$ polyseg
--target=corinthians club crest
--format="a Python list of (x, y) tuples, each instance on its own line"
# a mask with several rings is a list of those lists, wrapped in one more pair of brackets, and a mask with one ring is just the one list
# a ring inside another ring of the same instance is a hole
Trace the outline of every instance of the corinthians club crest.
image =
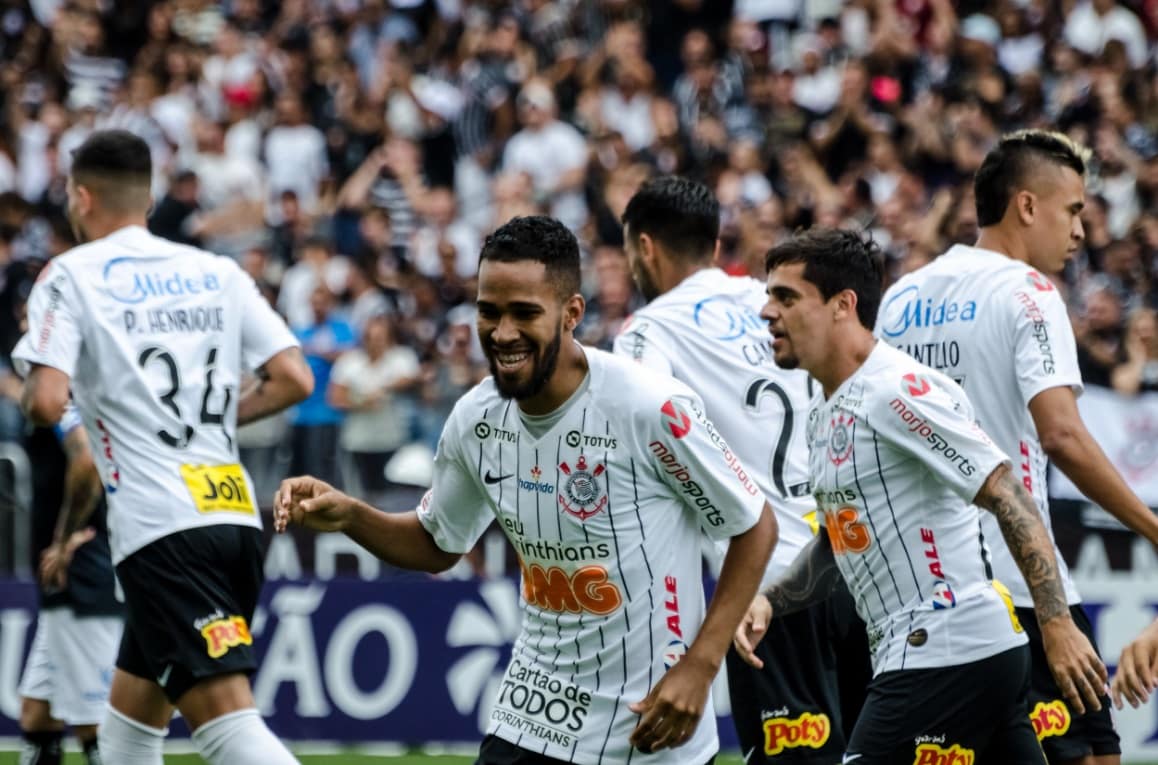
[(831, 429), (828, 441), (828, 455), (831, 462), (838, 466), (847, 460), (851, 454), (852, 448), (852, 440), (849, 428), (854, 422), (854, 417), (850, 415), (838, 414), (838, 416), (830, 422)]
[(604, 464), (596, 463), (590, 470), (585, 456), (580, 455), (574, 469), (566, 462), (560, 463), (559, 467), (566, 477), (563, 490), (559, 495), (558, 500), (564, 511), (584, 521), (602, 511), (607, 504), (607, 500), (597, 479), (605, 470)]

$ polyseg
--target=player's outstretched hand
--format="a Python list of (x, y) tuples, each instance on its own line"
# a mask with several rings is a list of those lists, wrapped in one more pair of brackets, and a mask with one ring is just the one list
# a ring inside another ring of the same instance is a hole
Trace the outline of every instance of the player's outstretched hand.
[(1119, 709), (1123, 709), (1123, 699), (1135, 708), (1147, 702), (1150, 696), (1158, 687), (1158, 620), (1150, 624), (1136, 639), (1125, 647), (1121, 654), (1117, 670), (1111, 685), (1111, 691), (1115, 706)]
[(655, 685), (644, 700), (629, 704), (629, 709), (641, 717), (630, 738), (630, 744), (644, 754), (683, 745), (692, 737), (704, 711), (710, 687), (716, 674), (712, 667), (685, 654)]
[(753, 600), (744, 617), (738, 626), (734, 635), (733, 644), (740, 657), (749, 664), (757, 668), (763, 668), (763, 661), (753, 653), (756, 647), (763, 638), (772, 617), (772, 606), (767, 597), (762, 593), (758, 593)]
[(42, 552), (39, 567), (40, 580), (46, 588), (60, 590), (67, 586), (67, 571), (77, 549), (93, 539), (96, 534), (96, 530), (90, 527), (75, 532), (66, 540), (59, 542), (55, 542)]
[(322, 532), (342, 531), (348, 523), (356, 502), (353, 498), (335, 489), (327, 483), (309, 476), (302, 476), (284, 479), (274, 497), (274, 515), (275, 531), (283, 533), (291, 522)]
[(1078, 715), (1084, 714), (1088, 708), (1094, 711), (1101, 710), (1100, 698), (1106, 695), (1108, 677), (1106, 668), (1089, 640), (1078, 628), (1069, 616), (1065, 615), (1047, 621), (1041, 628), (1044, 648), (1049, 666), (1057, 684), (1071, 708)]

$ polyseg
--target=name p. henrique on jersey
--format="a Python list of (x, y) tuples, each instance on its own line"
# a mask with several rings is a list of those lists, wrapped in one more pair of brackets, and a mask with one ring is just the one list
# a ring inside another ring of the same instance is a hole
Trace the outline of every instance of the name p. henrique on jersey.
[(975, 424), (970, 403), (959, 385), (879, 341), (863, 366), (826, 400), (818, 393), (808, 426), (814, 496), (823, 513), (836, 561), (869, 632), (875, 672), (959, 665), (984, 658), (1027, 642), (1005, 591), (991, 579), (978, 508), (970, 504), (990, 473), (1008, 459)]
[[(815, 532), (816, 510), (809, 488), (805, 422), (813, 390), (809, 374), (800, 370), (782, 370), (774, 363), (767, 323), (758, 315), (766, 299), (764, 284), (748, 277), (731, 277), (718, 268), (700, 270), (636, 312), (615, 340), (615, 352), (686, 383), (703, 395), (708, 417), (728, 439), (746, 469), (773, 506), (779, 525), (779, 539), (763, 581), (765, 587), (788, 567)], [(717, 573), (727, 545), (723, 542), (707, 553)]]
[(232, 260), (156, 237), (133, 225), (73, 249), (48, 263), (31, 294), (28, 306), (29, 329), (12, 355), (19, 360), (60, 369), (71, 377), (73, 397), (84, 422), (107, 495), (111, 544), (114, 563), (153, 541), (179, 530), (222, 523), (261, 526), (249, 476), (239, 462), (235, 427), (241, 368), (253, 369), (297, 342), (245, 273)]
[[(876, 329), (876, 336), (958, 381), (972, 400), (980, 426), (1012, 460), (1015, 473), (1034, 498), (1053, 540), (1048, 504), (1047, 463), (1028, 405), (1032, 397), (1052, 387), (1069, 386), (1080, 396), (1082, 385), (1074, 337), (1064, 301), (1048, 278), (1026, 264), (989, 250), (957, 245), (925, 267), (903, 277), (884, 295)], [(983, 512), (982, 528), (993, 555), (994, 575), (1009, 588), (1017, 606), (1033, 607), (1032, 597), (992, 515)], [(1069, 604), (1081, 601), (1063, 558), (1057, 556)]]
[[(748, 530), (758, 519), (765, 498), (738, 465), (734, 454), (704, 416), (699, 397), (681, 383), (605, 353), (585, 347), (590, 369), (586, 382), (561, 409), (557, 421), (537, 437), (527, 428), (514, 401), (501, 398), (491, 380), (484, 381), (460, 400), (449, 417), (437, 452), (434, 485), (419, 507), (419, 518), (442, 550), (466, 553), (496, 518), (516, 551), (521, 565), (523, 625), (490, 715), (488, 732), (546, 756), (586, 765), (627, 762), (631, 753), (628, 739), (639, 718), (627, 706), (643, 698), (695, 639), (705, 611), (699, 551), (702, 534), (719, 540)], [(710, 702), (695, 733), (685, 746), (648, 755), (646, 761), (668, 765), (706, 761), (717, 749), (715, 722)]]

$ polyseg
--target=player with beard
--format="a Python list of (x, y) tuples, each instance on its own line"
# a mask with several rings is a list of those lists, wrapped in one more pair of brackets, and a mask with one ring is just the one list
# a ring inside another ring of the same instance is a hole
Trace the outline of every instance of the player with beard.
[(868, 628), (875, 673), (843, 761), (866, 765), (911, 765), (923, 763), (993, 763), (1039, 765), (1045, 760), (1027, 713), (1030, 661), (1025, 630), (1003, 588), (992, 580), (977, 507), (991, 512), (1034, 598), (1036, 619), (1044, 636), (1048, 664), (1071, 705), (1096, 704), (1107, 674), (1091, 643), (1071, 619), (1057, 559), (1035, 504), (1003, 454), (975, 422), (971, 402), (957, 383), (875, 338), (872, 331), (881, 297), (882, 258), (879, 249), (856, 232), (820, 228), (808, 231), (772, 249), (766, 257), (768, 299), (761, 315), (768, 320), (777, 365), (807, 370), (820, 384), (807, 429), (812, 492), (824, 514), (828, 533), (816, 536), (788, 571), (755, 600), (736, 636), (736, 649), (748, 658), (772, 617), (784, 616), (823, 597), (842, 576)]
[[(182, 712), (199, 754), (212, 765), (285, 765), (298, 762), (263, 723), (248, 681), (257, 663), (249, 628), (263, 578), (260, 519), (247, 473), (239, 462), (236, 427), (297, 403), (308, 395), (314, 382), (292, 334), (233, 260), (155, 237), (145, 229), (152, 177), (149, 147), (131, 132), (96, 131), (75, 151), (67, 187), (69, 216), (81, 245), (53, 259), (43, 272), (28, 301), (28, 329), (12, 356), (29, 367), (21, 403), (31, 422), (45, 426), (60, 421), (72, 393), (106, 492), (112, 558), (125, 599), (126, 619), (104, 719), (97, 734), (102, 761), (119, 765), (160, 765), (167, 724), (176, 708)], [(257, 370), (259, 383), (241, 391), (242, 366)]]
[[(764, 285), (754, 278), (729, 276), (713, 265), (719, 229), (719, 204), (707, 186), (684, 178), (662, 177), (645, 183), (630, 200), (623, 215), (625, 245), (635, 279), (649, 304), (635, 313), (615, 342), (615, 351), (651, 369), (676, 377), (703, 397), (708, 415), (731, 443), (765, 495), (774, 499), (780, 538), (762, 582), (766, 586), (785, 570), (816, 533), (816, 506), (809, 489), (806, 421), (815, 383), (805, 371), (780, 369), (773, 361), (766, 323), (758, 315), (765, 301)], [(831, 765), (843, 751), (871, 676), (866, 633), (845, 587), (826, 600), (775, 622), (757, 649), (763, 668), (750, 667), (733, 649), (727, 656), (728, 684), (733, 718), (747, 765), (768, 762)], [(708, 559), (716, 566), (724, 551), (712, 549)]]
[[(480, 749), (480, 765), (541, 765), (646, 762), (661, 765), (698, 765), (713, 761), (718, 745), (709, 689), (777, 538), (775, 519), (762, 494), (704, 413), (700, 398), (681, 383), (604, 352), (579, 345), (572, 336), (583, 315), (578, 243), (562, 223), (547, 217), (515, 218), (486, 238), (479, 260), (478, 333), (493, 374), (458, 401), (446, 424), (437, 450), (433, 486), (414, 513), (383, 513), (310, 477), (285, 480), (274, 501), (278, 529), (292, 521), (320, 531), (341, 531), (392, 566), (438, 572), (452, 566), (496, 519), (517, 552), (522, 571), (523, 622)], [(701, 577), (700, 539), (731, 539), (716, 591), (706, 612)]]

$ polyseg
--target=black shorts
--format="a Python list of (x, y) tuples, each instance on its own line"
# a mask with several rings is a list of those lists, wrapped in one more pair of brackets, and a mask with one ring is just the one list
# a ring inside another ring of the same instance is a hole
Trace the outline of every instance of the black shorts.
[(157, 682), (172, 703), (198, 682), (214, 676), (239, 672), (252, 673), (257, 667), (250, 626), (263, 581), (263, 553), (260, 529), (235, 525), (216, 525), (180, 531), (158, 540), (131, 554), (117, 566), (117, 574), (125, 595), (127, 617), (116, 666), (125, 672)]
[(843, 760), (861, 765), (966, 765), (970, 763), (1000, 763), (1004, 765), (1045, 765), (1046, 760), (1027, 715), (1030, 658), (1028, 647), (1021, 646), (978, 661), (951, 667), (883, 672), (870, 683), (868, 696)]
[[(1073, 717), (1055, 681), (1045, 656), (1041, 633), (1033, 609), (1018, 607), (1016, 613), (1030, 640), (1031, 660), (1031, 684), (1028, 698), (1031, 721), (1049, 760), (1055, 762), (1081, 758), (1091, 754), (1097, 756), (1121, 753), (1120, 741), (1113, 724), (1110, 698), (1102, 696), (1100, 712), (1089, 711), (1078, 717)], [(1070, 606), (1071, 616), (1079, 629), (1098, 651), (1092, 628), (1082, 606)]]
[(839, 761), (859, 712), (872, 674), (867, 635), (847, 589), (842, 586), (832, 597), (805, 610), (774, 619), (755, 652), (764, 662), (764, 669), (757, 669), (744, 662), (732, 648), (727, 655), (728, 685), (733, 718), (746, 764), (781, 763), (828, 765)]
[[(571, 765), (566, 761), (552, 758), (517, 746), (493, 735), (486, 735), (481, 743), (479, 756), (473, 765)], [(711, 765), (716, 760), (714, 756), (703, 765)], [(638, 760), (642, 763), (647, 761), (645, 757)]]

